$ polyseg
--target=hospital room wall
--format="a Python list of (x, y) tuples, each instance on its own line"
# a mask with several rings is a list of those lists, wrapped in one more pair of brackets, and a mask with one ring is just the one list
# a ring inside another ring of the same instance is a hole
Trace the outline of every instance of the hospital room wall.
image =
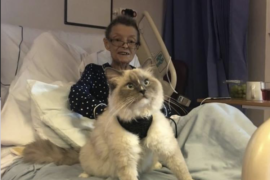
[[(64, 0), (1, 0), (1, 22), (16, 25), (20, 25), (33, 28), (44, 29), (68, 31), (72, 32), (87, 33), (99, 33), (103, 34), (104, 30), (74, 26), (66, 25), (64, 23)], [(130, 8), (136, 10), (139, 16), (145, 10), (149, 12), (153, 19), (160, 33), (162, 32), (163, 18), (163, 14), (164, 0), (113, 0), (113, 9), (122, 8)]]
[[(250, 7), (248, 31), (248, 57), (249, 81), (265, 81), (270, 82), (270, 0), (250, 0)], [(270, 110), (247, 110), (247, 116), (255, 123), (259, 125), (264, 121), (270, 118)]]

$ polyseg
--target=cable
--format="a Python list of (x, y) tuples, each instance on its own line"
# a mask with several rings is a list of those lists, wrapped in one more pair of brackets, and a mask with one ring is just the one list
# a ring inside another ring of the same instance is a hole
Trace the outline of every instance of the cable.
[(174, 123), (175, 127), (175, 138), (177, 138), (177, 133), (178, 135), (177, 130), (177, 125), (175, 121), (171, 118), (168, 118)]
[[(23, 41), (23, 26), (18, 26), (21, 27), (21, 40), (19, 46), (19, 51), (18, 56), (16, 69), (15, 73), (15, 77), (17, 74), (19, 65), (21, 50), (21, 45)], [(10, 86), (10, 84), (8, 84), (2, 83), (2, 80), (1, 83), (1, 85), (6, 86)]]
[(208, 97), (204, 99), (203, 100), (200, 104), (201, 106), (203, 103), (204, 102), (207, 100), (211, 99), (211, 97)]
[(163, 107), (165, 111), (165, 115), (167, 118), (168, 114), (167, 109), (164, 103), (163, 102)]
[(167, 66), (167, 71), (166, 75), (170, 85), (171, 88), (177, 95), (178, 93), (172, 85), (170, 79), (168, 75), (169, 70), (169, 66), (172, 60), (171, 61), (171, 57), (170, 56), (169, 62)]

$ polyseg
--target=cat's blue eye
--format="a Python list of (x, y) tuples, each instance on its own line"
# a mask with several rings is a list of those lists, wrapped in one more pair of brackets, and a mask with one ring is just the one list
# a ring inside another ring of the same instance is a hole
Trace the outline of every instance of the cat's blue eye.
[(150, 81), (147, 79), (144, 80), (144, 85), (147, 86), (150, 84)]
[(129, 83), (127, 85), (128, 90), (129, 89), (134, 89), (134, 88), (133, 84)]

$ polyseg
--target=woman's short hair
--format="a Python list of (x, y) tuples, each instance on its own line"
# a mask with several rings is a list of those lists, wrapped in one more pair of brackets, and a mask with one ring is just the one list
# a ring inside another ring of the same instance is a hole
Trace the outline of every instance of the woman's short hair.
[(132, 18), (128, 16), (124, 15), (119, 15), (121, 16), (118, 16), (114, 19), (112, 21), (106, 29), (105, 33), (105, 37), (108, 39), (110, 39), (110, 35), (112, 28), (113, 27), (119, 24), (127, 26), (130, 26), (135, 28), (137, 32), (137, 44), (140, 45), (140, 36), (139, 29), (135, 20)]

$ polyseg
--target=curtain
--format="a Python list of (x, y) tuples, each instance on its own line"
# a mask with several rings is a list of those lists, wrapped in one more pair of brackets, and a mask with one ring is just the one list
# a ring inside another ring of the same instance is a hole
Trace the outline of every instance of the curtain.
[(246, 40), (247, 36), (248, 10), (249, 0), (165, 0), (166, 9), (163, 34), (163, 38), (173, 61), (182, 60), (187, 64), (189, 73), (186, 91), (184, 95), (192, 100), (192, 107), (197, 106), (196, 99), (217, 96), (229, 96), (227, 85), (222, 82), (226, 80), (231, 79), (247, 80)]

